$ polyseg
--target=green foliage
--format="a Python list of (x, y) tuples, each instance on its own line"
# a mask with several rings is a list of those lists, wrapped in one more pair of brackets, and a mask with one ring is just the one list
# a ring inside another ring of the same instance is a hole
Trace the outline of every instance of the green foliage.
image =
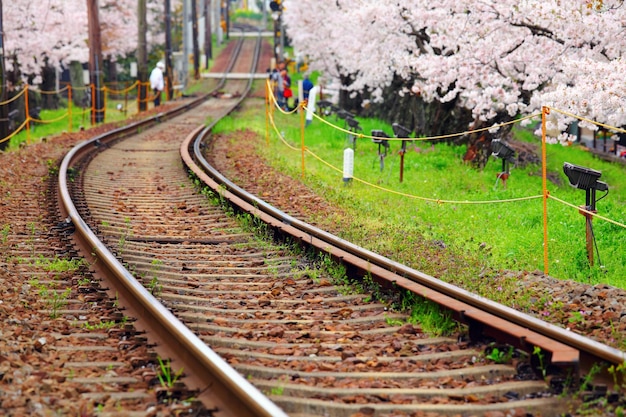
[(259, 21), (261, 20), (263, 16), (261, 13), (257, 13), (249, 10), (242, 9), (238, 9), (234, 12), (232, 17), (233, 21), (238, 20), (250, 20)]
[(48, 167), (48, 172), (50, 176), (55, 176), (58, 174), (59, 168), (53, 160), (49, 159), (46, 162), (46, 163)]
[(155, 259), (151, 261), (150, 271), (152, 275), (150, 282), (148, 284), (148, 288), (153, 296), (157, 296), (161, 294), (162, 290), (162, 285), (161, 285), (158, 277), (158, 273), (163, 263), (161, 260)]
[(439, 305), (431, 301), (410, 292), (406, 291), (404, 295), (402, 304), (410, 311), (409, 323), (419, 325), (425, 333), (435, 336), (446, 336), (451, 334), (458, 330), (459, 326), (452, 318), (449, 312), (441, 309)]
[(7, 244), (8, 240), (8, 236), (10, 233), (11, 229), (11, 225), (9, 224), (4, 224), (1, 231), (1, 241), (3, 246)]
[(491, 347), (485, 357), (490, 360), (498, 364), (508, 363), (512, 360), (514, 351), (513, 347), (509, 347), (508, 349), (500, 349), (497, 347)]
[(159, 363), (159, 372), (157, 375), (162, 386), (168, 388), (172, 388), (174, 385), (183, 374), (183, 367), (174, 373), (171, 368), (171, 364), (169, 359), (164, 362), (160, 357), (156, 357)]
[(124, 228), (119, 238), (118, 243), (118, 251), (120, 255), (120, 257), (122, 256), (126, 245), (127, 238), (132, 235), (132, 232), (131, 219), (127, 217), (124, 220)]
[(532, 355), (537, 358), (538, 364), (539, 369), (544, 379), (545, 380), (547, 376), (547, 365), (544, 352), (543, 352), (541, 348), (535, 345)]
[(394, 326), (398, 327), (404, 325), (404, 323), (402, 320), (395, 318), (386, 317), (385, 320), (388, 326)]
[(617, 365), (618, 366), (612, 365), (607, 369), (608, 373), (612, 376), (614, 383), (614, 390), (618, 390), (626, 388), (626, 362), (622, 363)]
[(87, 265), (87, 262), (83, 259), (65, 259), (56, 257), (52, 259), (45, 258), (42, 254), (39, 257), (35, 259), (34, 264), (48, 272), (54, 272), (58, 273), (67, 272), (71, 272), (79, 270), (82, 267)]
[(107, 330), (117, 326), (119, 324), (112, 320), (109, 321), (106, 321), (95, 324), (92, 325), (88, 323), (84, 323), (83, 327), (88, 330)]
[(67, 288), (61, 292), (57, 291), (55, 283), (52, 283), (47, 285), (39, 282), (39, 280), (35, 279), (28, 282), (30, 285), (37, 289), (38, 294), (51, 312), (50, 313), (50, 317), (54, 319), (59, 316), (59, 310), (66, 305), (71, 294), (71, 288)]

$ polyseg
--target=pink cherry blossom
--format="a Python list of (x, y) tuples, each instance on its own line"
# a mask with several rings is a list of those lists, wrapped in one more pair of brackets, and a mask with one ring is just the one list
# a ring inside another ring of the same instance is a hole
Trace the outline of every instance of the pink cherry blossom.
[[(23, 74), (38, 74), (43, 63), (43, 58), (47, 57), (51, 65), (67, 64), (71, 61), (88, 62), (88, 29), (87, 5), (85, 0), (52, 0), (42, 1), (20, 0), (3, 1), (3, 22), (5, 49), (5, 56), (16, 56)], [(137, 47), (137, 0), (99, 0), (99, 15), (101, 26), (103, 55), (113, 58), (133, 53)], [(148, 0), (149, 10), (148, 22), (149, 28), (149, 47), (164, 41), (162, 18), (163, 14), (163, 2), (159, 0)], [(181, 0), (172, 1), (172, 7), (178, 7)], [(11, 66), (13, 60), (8, 60), (7, 65)]]
[[(351, 75), (355, 82), (342, 88), (358, 92), (369, 91), (373, 100), (382, 101), (382, 89), (389, 86), (395, 74), (405, 81), (404, 94), (420, 94), (425, 100), (455, 101), (472, 111), (475, 117), (487, 123), (496, 118), (538, 113), (546, 105), (616, 126), (626, 125), (626, 63), (623, 55), (626, 51), (626, 7), (621, 0), (438, 0), (396, 0), (392, 2), (361, 0), (284, 0), (283, 18), (294, 48), (310, 56), (312, 69), (320, 70), (327, 76)], [(567, 119), (560, 117), (558, 124), (563, 127)]]

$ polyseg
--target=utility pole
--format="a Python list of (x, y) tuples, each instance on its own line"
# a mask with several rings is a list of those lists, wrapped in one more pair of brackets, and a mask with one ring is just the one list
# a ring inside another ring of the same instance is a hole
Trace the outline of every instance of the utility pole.
[(165, 63), (166, 71), (165, 71), (167, 83), (167, 97), (168, 101), (172, 100), (173, 96), (173, 73), (171, 57), (172, 53), (171, 21), (171, 0), (165, 0), (165, 37), (166, 41), (165, 56)]
[(200, 65), (199, 47), (198, 34), (198, 21), (197, 4), (197, 0), (192, 0), (191, 3), (192, 34), (193, 56), (194, 74), (194, 79), (198, 80), (200, 77), (199, 65)]
[(224, 16), (224, 22), (226, 22), (226, 39), (230, 39), (230, 0), (226, 0), (226, 7), (224, 8), (224, 12), (227, 16)]
[[(0, 0), (0, 102), (7, 102), (7, 85), (5, 67), (4, 38), (3, 21), (2, 4), (2, 0)], [(9, 136), (8, 104), (0, 105), (0, 140)], [(4, 150), (8, 145), (9, 140), (0, 142), (0, 150)]]
[(217, 37), (217, 44), (222, 46), (223, 41), (224, 31), (222, 27), (222, 0), (210, 0), (213, 7), (213, 13), (214, 25)]
[(87, 0), (88, 22), (89, 58), (89, 64), (90, 82), (93, 86), (92, 91), (92, 122), (99, 123), (104, 121), (105, 112), (104, 105), (104, 97), (101, 88), (101, 84), (103, 84), (102, 75), (102, 57), (101, 36), (98, 6), (98, 0)]
[(213, 58), (212, 53), (212, 43), (211, 6), (211, 0), (204, 0), (204, 6), (205, 28), (205, 43), (204, 47), (205, 53), (205, 69), (209, 70), (209, 60)]
[(147, 54), (147, 45), (146, 41), (147, 25), (147, 20), (146, 16), (147, 12), (146, 5), (146, 0), (138, 0), (138, 46), (137, 51), (138, 79), (139, 83), (138, 92), (138, 107), (139, 111), (144, 111), (148, 109), (147, 101), (149, 88), (145, 85), (148, 79)]
[(182, 24), (183, 44), (182, 74), (183, 78), (183, 86), (187, 87), (188, 83), (189, 67), (189, 59), (190, 47), (188, 26), (189, 16), (189, 0), (182, 0), (183, 2)]

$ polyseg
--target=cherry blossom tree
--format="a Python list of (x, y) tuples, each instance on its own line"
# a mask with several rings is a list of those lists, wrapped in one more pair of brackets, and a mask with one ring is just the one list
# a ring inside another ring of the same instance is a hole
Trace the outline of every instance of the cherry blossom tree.
[[(45, 64), (57, 66), (61, 63), (69, 64), (70, 61), (88, 62), (87, 25), (87, 8), (85, 0), (49, 0), (43, 1), (13, 0), (3, 3), (5, 42), (5, 55), (12, 58), (7, 63), (10, 69), (17, 64), (23, 74), (39, 74), (40, 68)], [(113, 59), (134, 52), (137, 47), (137, 5), (135, 0), (99, 0), (103, 54)], [(163, 13), (161, 0), (151, 0), (150, 15), (149, 20), (152, 24), (149, 33), (148, 41), (153, 45), (163, 42), (164, 36), (160, 18)]]
[(383, 100), (383, 90), (399, 79), (396, 94), (418, 96), (429, 102), (451, 103), (472, 113), (470, 128), (486, 126), (536, 112), (546, 105), (616, 126), (626, 125), (626, 84), (625, 42), (626, 8), (622, 0), (442, 0), (398, 0), (391, 2), (374, 2), (366, 0), (284, 0), (283, 17), (294, 47), (310, 55), (313, 68), (346, 81), (342, 87), (353, 94), (366, 92), (375, 102)]

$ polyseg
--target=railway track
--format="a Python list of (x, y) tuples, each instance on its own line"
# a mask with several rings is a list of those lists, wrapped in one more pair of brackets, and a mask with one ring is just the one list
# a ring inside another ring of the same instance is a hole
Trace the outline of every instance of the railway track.
[[(72, 378), (104, 387), (87, 393), (99, 404), (145, 415), (157, 409), (150, 401), (170, 404), (169, 410), (183, 415), (302, 416), (414, 415), (419, 412), (443, 415), (475, 415), (506, 412), (512, 415), (559, 415), (570, 410), (573, 399), (553, 394), (547, 381), (526, 370), (532, 367), (520, 359), (504, 365), (487, 360), (487, 336), (529, 352), (539, 347), (546, 370), (550, 364), (561, 370), (584, 370), (597, 360), (621, 364), (623, 353), (574, 336), (451, 287), (315, 229), (245, 193), (207, 165), (207, 119), (215, 122), (239, 105), (243, 84), (228, 82), (209, 100), (189, 102), (176, 112), (96, 138), (69, 153), (62, 164), (59, 179), (62, 204), (59, 233), (71, 233), (95, 278), (78, 286), (84, 305), (108, 305), (108, 313), (95, 322), (93, 317), (82, 320), (93, 327), (108, 325), (107, 332), (90, 333), (91, 348), (82, 347), (81, 362), (68, 361), (68, 369), (75, 369)], [(468, 331), (447, 337), (430, 337), (404, 315), (388, 311), (386, 306), (366, 293), (341, 292), (342, 269), (333, 266), (338, 260), (353, 280), (368, 276), (387, 288), (390, 283), (436, 301), (467, 327)], [(261, 240), (253, 233), (259, 219), (267, 222), (275, 233), (318, 248), (317, 263), (290, 247)], [(123, 354), (127, 362), (96, 361), (97, 354), (115, 349)], [(135, 379), (110, 371), (127, 365)], [(193, 183), (206, 183), (212, 191), (201, 194)], [(233, 214), (251, 212), (242, 225)], [(247, 51), (252, 41), (241, 42), (241, 51)], [(238, 208), (224, 210), (226, 199)], [(76, 375), (86, 369), (91, 376)], [(258, 65), (242, 62), (249, 69)], [(77, 349), (69, 357), (78, 359)]]

